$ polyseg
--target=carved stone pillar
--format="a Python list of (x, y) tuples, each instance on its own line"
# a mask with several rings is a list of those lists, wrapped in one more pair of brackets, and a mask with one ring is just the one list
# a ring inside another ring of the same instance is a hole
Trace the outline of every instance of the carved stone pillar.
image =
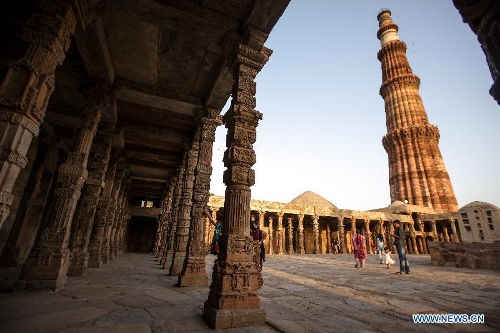
[(384, 223), (382, 219), (379, 219), (378, 222), (379, 233), (382, 235), (384, 244), (387, 246), (388, 242), (388, 238), (387, 238), (385, 229), (384, 227)]
[(439, 241), (439, 237), (438, 236), (436, 222), (435, 220), (432, 220), (430, 221), (433, 235), (433, 241), (435, 242)]
[(259, 216), (259, 227), (261, 230), (265, 230), (264, 229), (265, 213), (267, 212), (263, 211), (263, 210), (258, 212)]
[(164, 234), (166, 227), (166, 214), (167, 198), (168, 192), (164, 191), (161, 203), (157, 229), (155, 237), (154, 248), (153, 252), (159, 263), (160, 262), (162, 253), (164, 246)]
[(394, 233), (394, 225), (392, 221), (390, 221), (389, 225), (388, 223), (389, 232), (389, 236), (388, 240), (390, 241), (390, 245), (389, 243), (388, 246), (391, 250), (392, 253), (397, 252), (396, 247), (395, 243), (394, 245), (395, 240), (393, 236), (392, 236)]
[(188, 257), (183, 266), (182, 271), (178, 279), (178, 286), (208, 286), (208, 281), (206, 274), (206, 266), (205, 257), (207, 253), (207, 248), (204, 241), (204, 230), (206, 219), (204, 214), (209, 198), (210, 181), (212, 172), (212, 152), (216, 129), (222, 122), (219, 113), (221, 111), (211, 108), (206, 108), (206, 114), (201, 120), (201, 132), (199, 144), (198, 160), (195, 171), (195, 177), (193, 191), (193, 198), (189, 242), (187, 246), (187, 251)]
[(373, 254), (373, 243), (371, 235), (370, 226), (370, 220), (364, 220), (365, 229), (365, 233), (366, 245), (368, 249), (367, 253), (369, 254)]
[(158, 257), (158, 261), (163, 268), (167, 254), (169, 237), (171, 226), (172, 212), (174, 201), (174, 195), (176, 188), (177, 181), (177, 177), (172, 177), (172, 178), (169, 184), (166, 196), (166, 204), (164, 208), (164, 212), (162, 217), (164, 221), (164, 228), (162, 237), (162, 241), (161, 250)]
[(330, 224), (328, 222), (327, 226), (326, 235), (327, 249), (327, 253), (333, 253), (333, 249), (332, 245), (331, 236)]
[(37, 12), (31, 15), (21, 36), (27, 47), (23, 57), (9, 65), (0, 77), (0, 228), (9, 214), (13, 198), (12, 191), (21, 170), (26, 166), (27, 160), (26, 155), (33, 138), (38, 136), (40, 124), (44, 121), (46, 109), (50, 96), (54, 89), (54, 73), (57, 66), (62, 64), (76, 28), (77, 20), (70, 3), (62, 1), (37, 1)]
[(166, 195), (164, 192), (162, 203), (160, 208), (160, 212), (157, 229), (155, 237), (154, 248), (153, 252), (159, 263), (161, 259), (161, 253), (163, 252), (164, 240), (164, 234), (166, 226), (166, 215), (165, 211), (166, 201)]
[(89, 176), (86, 181), (83, 191), (83, 195), (79, 203), (78, 214), (73, 221), (74, 229), (73, 239), (70, 242), (70, 266), (66, 275), (71, 277), (82, 276), (88, 264), (89, 253), (88, 248), (98, 202), (104, 183), (110, 157), (111, 149), (113, 138), (114, 125), (106, 123), (103, 127), (103, 133), (100, 141), (94, 143), (96, 150), (92, 159), (88, 163)]
[(59, 152), (58, 145), (52, 145), (47, 148), (40, 148), (38, 153), (30, 179), (25, 189), (25, 196), (19, 207), (26, 207), (18, 212), (15, 223), (9, 237), (7, 245), (2, 254), (2, 262), (10, 266), (18, 266), (23, 264), (30, 253), (33, 246), (40, 227), (43, 209), (45, 206), (55, 175), (59, 158)]
[(314, 243), (313, 254), (318, 254), (322, 252), (320, 252), (319, 239), (319, 216), (315, 214), (314, 216), (313, 214), (313, 235)]
[(351, 223), (351, 236), (349, 241), (351, 242), (351, 252), (349, 253), (353, 253), (353, 248), (352, 239), (353, 237), (356, 233), (356, 219), (355, 217), (351, 217), (350, 219)]
[(124, 173), (124, 179), (122, 182), (119, 195), (114, 213), (110, 237), (109, 248), (109, 259), (112, 259), (116, 257), (118, 253), (118, 247), (119, 247), (117, 235), (119, 235), (122, 219), (123, 221), (124, 212), (123, 207), (126, 200), (128, 189), (128, 185), (130, 184), (130, 180), (128, 177), (129, 170), (125, 168)]
[(338, 218), (339, 239), (339, 248), (340, 246), (339, 252), (342, 253), (347, 253), (346, 248), (346, 243), (344, 227), (343, 221), (345, 216), (341, 215)]
[(54, 200), (51, 209), (47, 211), (44, 230), (36, 248), (30, 255), (23, 267), (20, 277), (15, 286), (16, 290), (29, 289), (51, 289), (56, 290), (65, 284), (67, 271), (69, 266), (69, 253), (68, 244), (72, 219), (80, 196), (82, 187), (88, 175), (87, 169), (88, 157), (91, 145), (97, 130), (103, 104), (103, 96), (98, 92), (88, 91), (87, 106), (84, 111), (82, 121), (80, 125), (73, 150), (69, 152), (66, 161), (59, 168), (58, 185), (54, 193)]
[(409, 222), (409, 230), (411, 243), (413, 250), (413, 254), (419, 254), (419, 250), (418, 250), (414, 226), (412, 221), (410, 224)]
[(421, 238), (422, 247), (423, 251), (422, 253), (426, 253), (429, 254), (428, 248), (427, 247), (427, 243), (425, 238)]
[(277, 253), (280, 254), (284, 254), (284, 247), (283, 228), (283, 212), (279, 212), (278, 215), (277, 234)]
[(273, 233), (273, 217), (269, 216), (268, 219), (268, 240), (269, 248), (268, 252), (269, 254), (273, 254), (274, 252), (274, 248), (273, 244), (274, 240)]
[(262, 114), (254, 109), (256, 105), (254, 94), (256, 89), (255, 77), (266, 62), (272, 51), (263, 47), (268, 35), (249, 26), (245, 34), (245, 44), (240, 43), (232, 68), (234, 81), (232, 94), (233, 98), (230, 109), (224, 116), (224, 123), (228, 130), (227, 137), (227, 149), (224, 156), (224, 164), (226, 168), (223, 179), (226, 186), (224, 210), (225, 214), (219, 254), (214, 266), (213, 278), (208, 298), (204, 307), (204, 319), (215, 329), (243, 326), (262, 325), (266, 322), (265, 311), (260, 308), (260, 299), (257, 292), (262, 283), (259, 263), (254, 261), (253, 239), (250, 235), (250, 207), (251, 193), (250, 188), (255, 182), (255, 173), (252, 167), (256, 160), (253, 144), (256, 140), (256, 129), (259, 119), (262, 119)]
[[(184, 176), (185, 170), (185, 159), (184, 160), (179, 167), (177, 172), (177, 176), (175, 180), (175, 187), (173, 200), (173, 204), (170, 216), (169, 227), (169, 231), (167, 241), (167, 245), (166, 250), (165, 259), (163, 263), (163, 268), (169, 270), (172, 265), (174, 253), (174, 244), (177, 226), (178, 224), (178, 212), (182, 189), (182, 180)], [(186, 153), (184, 158), (188, 158), (187, 157)]]
[(444, 237), (444, 241), (446, 242), (450, 242), (450, 240), (447, 226), (445, 225), (443, 225)]
[(113, 225), (118, 208), (121, 188), (124, 181), (124, 177), (126, 177), (125, 164), (125, 158), (119, 158), (116, 168), (115, 175), (113, 183), (113, 187), (109, 203), (109, 208), (106, 216), (104, 233), (102, 246), (101, 257), (102, 263), (106, 264), (110, 259), (110, 251), (112, 240), (111, 241), (112, 232), (114, 225)]
[(459, 240), (455, 224), (455, 220), (454, 219), (450, 219), (449, 222), (450, 222), (450, 226), (452, 231), (453, 240), (451, 241), (455, 242), (459, 242), (461, 240)]
[(287, 218), (288, 225), (287, 223), (288, 230), (289, 248), (287, 252), (289, 254), (294, 254), (294, 250), (293, 245), (294, 244), (293, 239), (293, 219), (291, 218)]
[(119, 213), (117, 217), (116, 226), (116, 230), (113, 239), (113, 249), (112, 247), (113, 258), (116, 258), (123, 250), (124, 245), (123, 244), (123, 238), (126, 225), (129, 218), (128, 215), (128, 194), (130, 187), (131, 179), (127, 177), (125, 184), (123, 188), (121, 197)]
[(130, 187), (131, 181), (132, 180), (128, 179), (125, 186), (124, 191), (123, 199), (121, 205), (121, 213), (118, 222), (117, 227), (117, 231), (115, 236), (115, 240), (114, 255), (116, 257), (123, 253), (125, 247), (124, 243), (125, 239), (125, 235), (127, 223), (130, 218), (129, 211), (129, 195), (128, 195)]
[[(94, 225), (91, 232), (91, 240), (89, 246), (89, 255), (88, 268), (97, 268), (101, 267), (103, 260), (102, 255), (104, 251), (104, 246), (107, 241), (106, 237), (107, 231), (106, 233), (107, 220), (112, 196), (112, 192), (116, 184), (114, 184), (118, 160), (116, 154), (111, 157), (105, 176), (104, 187), (101, 193), (98, 203), (94, 219)], [(106, 259), (107, 257), (107, 249), (106, 251)]]
[(305, 254), (305, 246), (304, 233), (304, 229), (303, 224), (304, 214), (300, 213), (299, 212), (298, 219), (298, 253), (301, 254)]
[(172, 264), (169, 270), (169, 275), (177, 275), (181, 274), (186, 256), (187, 247), (191, 218), (191, 214), (193, 190), (195, 175), (195, 169), (198, 158), (199, 142), (194, 142), (192, 148), (187, 152), (186, 165), (186, 169), (184, 174), (180, 202), (179, 200), (178, 219), (174, 243), (174, 249)]

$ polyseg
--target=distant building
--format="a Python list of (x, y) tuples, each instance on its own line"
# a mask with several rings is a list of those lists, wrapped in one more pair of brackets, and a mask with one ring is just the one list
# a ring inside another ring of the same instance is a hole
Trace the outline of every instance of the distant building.
[(476, 242), (491, 243), (495, 241), (500, 241), (500, 208), (494, 205), (485, 202), (475, 201), (461, 207), (457, 213), (457, 218), (461, 236), (461, 240), (464, 242)]

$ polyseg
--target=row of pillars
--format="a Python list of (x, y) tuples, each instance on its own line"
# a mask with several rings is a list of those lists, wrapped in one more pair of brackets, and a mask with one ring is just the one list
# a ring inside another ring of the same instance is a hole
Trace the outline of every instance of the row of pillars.
[[(358, 228), (365, 237), (367, 250), (370, 254), (375, 253), (376, 239), (379, 232), (383, 235), (384, 244), (392, 244), (395, 242), (390, 235), (394, 232), (392, 221), (385, 221), (380, 219), (376, 222), (365, 218), (347, 217), (339, 216), (334, 218), (330, 217), (320, 217), (315, 214), (305, 219), (313, 222), (304, 226), (304, 214), (298, 214), (291, 217), (287, 212), (286, 218), (284, 212), (276, 212), (257, 211), (260, 228), (268, 233), (265, 242), (266, 254), (305, 254), (334, 253), (334, 238), (338, 241), (339, 246), (338, 253), (352, 253), (351, 235), (354, 235)], [(437, 220), (423, 221), (419, 219), (415, 221), (403, 221), (407, 236), (407, 253), (414, 254), (428, 253), (427, 242), (432, 241), (452, 242), (459, 240), (454, 219), (435, 221)], [(209, 246), (213, 233), (213, 226), (207, 222), (206, 227), (205, 242)], [(219, 207), (212, 207), (212, 216), (215, 221)], [(306, 238), (312, 239), (311, 244), (306, 244)], [(432, 231), (424, 232), (425, 225)], [(306, 232), (313, 237), (306, 237)], [(388, 246), (395, 251), (395, 247)], [(251, 219), (257, 219), (253, 215)]]
[[(39, 220), (39, 236), (21, 271), (15, 289), (57, 289), (65, 283), (68, 273), (82, 274), (86, 266), (95, 267), (123, 251), (126, 237), (125, 226), (128, 219), (128, 193), (126, 171), (110, 160), (111, 150), (107, 134), (102, 134), (106, 143), (100, 165), (97, 160), (90, 163), (89, 156), (98, 128), (103, 107), (108, 107), (112, 95), (105, 89), (97, 88), (88, 90), (88, 100), (74, 145), (54, 172), (54, 184), (45, 201), (49, 207)], [(226, 186), (225, 220), (219, 255), (214, 267), (209, 295), (204, 307), (204, 317), (213, 328), (225, 328), (243, 325), (260, 325), (265, 323), (265, 312), (260, 307), (259, 288), (262, 284), (262, 278), (256, 256), (258, 249), (249, 235), (250, 187), (255, 183), (255, 173), (252, 167), (256, 160), (253, 148), (256, 138), (256, 127), (263, 114), (255, 110), (256, 76), (273, 52), (263, 46), (269, 35), (249, 26), (242, 35), (236, 35), (226, 41), (228, 71), (233, 75), (232, 104), (222, 120), (228, 129), (224, 179)], [(0, 85), (0, 127), (1, 131), (0, 178), (0, 228), (8, 216), (15, 197), (13, 191), (17, 178), (28, 162), (27, 153), (39, 132), (54, 85), (56, 67), (62, 64), (78, 23), (84, 28), (93, 19), (88, 7), (80, 7), (77, 1), (58, 2), (39, 0), (37, 13), (30, 19), (22, 37), (28, 46), (23, 57), (9, 65)], [(205, 105), (195, 138), (165, 196), (157, 241), (159, 245), (155, 252), (171, 274), (179, 274), (179, 285), (206, 284), (205, 262), (206, 248), (203, 239), (204, 219), (203, 212), (208, 204), (213, 139), (219, 111)], [(40, 198), (43, 175), (32, 191), (33, 198)], [(26, 214), (24, 220), (29, 222), (34, 215)], [(72, 263), (81, 263), (74, 270)]]
[(233, 79), (232, 104), (221, 120), (218, 110), (207, 108), (208, 117), (203, 118), (193, 147), (185, 156), (185, 160), (170, 183), (161, 206), (161, 214), (155, 241), (154, 252), (160, 265), (171, 275), (178, 276), (178, 286), (207, 286), (207, 280), (205, 259), (209, 249), (205, 241), (206, 218), (204, 214), (208, 204), (210, 183), (212, 151), (216, 128), (222, 121), (228, 130), (226, 139), (227, 149), (223, 161), (226, 168), (223, 179), (226, 185), (225, 202), (225, 214), (218, 256), (214, 263), (209, 294), (203, 309), (203, 318), (215, 329), (254, 325), (263, 325), (266, 320), (265, 311), (260, 308), (260, 300), (257, 290), (263, 285), (259, 255), (259, 246), (250, 235), (250, 187), (255, 183), (255, 173), (252, 167), (256, 160), (253, 148), (256, 138), (256, 126), (263, 115), (255, 109), (256, 76), (267, 61), (272, 51), (263, 47), (268, 35), (249, 26), (247, 31), (240, 42), (235, 45), (237, 52), (230, 57)]
[[(86, 102), (73, 146), (66, 150), (60, 142), (38, 149), (40, 128), (44, 120), (49, 99), (55, 87), (55, 70), (64, 60), (77, 26), (84, 29), (93, 18), (88, 6), (84, 6), (78, 1), (57, 1), (39, 0), (35, 11), (27, 21), (21, 37), (26, 47), (20, 58), (8, 65), (0, 80), (0, 229), (10, 215), (12, 205), (16, 201), (22, 201), (11, 230), (3, 258), (18, 260), (21, 247), (26, 252), (23, 256), (24, 265), (14, 289), (57, 289), (65, 283), (67, 275), (80, 275), (89, 263), (97, 266), (122, 252), (125, 235), (124, 222), (127, 216), (126, 195), (126, 183), (123, 179), (124, 169), (109, 167), (114, 124), (100, 124), (102, 109), (110, 106), (110, 91), (105, 87), (91, 87), (83, 91)], [(14, 194), (19, 176), (28, 163), (33, 170), (27, 188), (29, 195), (21, 199)], [(38, 155), (34, 164), (27, 155)], [(91, 242), (91, 230), (94, 229), (94, 236)], [(60, 161), (61, 148), (64, 152)], [(89, 157), (92, 148), (94, 153)], [(100, 212), (95, 219), (96, 211)]]

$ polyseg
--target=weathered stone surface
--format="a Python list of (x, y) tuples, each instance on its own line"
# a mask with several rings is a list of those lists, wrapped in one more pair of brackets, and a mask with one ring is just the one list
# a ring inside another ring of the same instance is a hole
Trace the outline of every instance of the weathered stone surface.
[[(353, 257), (349, 254), (297, 255), (269, 255), (263, 268), (264, 285), (261, 290), (261, 305), (265, 313), (265, 322), (261, 325), (224, 329), (230, 333), (311, 332), (422, 332), (435, 333), (458, 332), (498, 332), (500, 324), (497, 314), (500, 297), (500, 275), (493, 270), (432, 266), (429, 255), (408, 255), (413, 272), (409, 275), (396, 276), (397, 266), (389, 270), (379, 264), (377, 255), (369, 255), (365, 269), (355, 269)], [(89, 270), (84, 277), (72, 278), (62, 291), (37, 293), (4, 293), (0, 299), (0, 331), (11, 332), (82, 332), (93, 333), (136, 328), (140, 332), (187, 332), (191, 331), (214, 332), (203, 319), (203, 305), (209, 288), (180, 288), (176, 286), (177, 277), (167, 276), (150, 254), (137, 254), (125, 253), (97, 270)], [(459, 314), (485, 314), (485, 324), (414, 324), (411, 318), (412, 313)], [(4, 270), (0, 270), (0, 285), (5, 289), (6, 282), (13, 283), (12, 279), (5, 279)], [(229, 314), (219, 318), (226, 324), (239, 317)], [(207, 255), (207, 264), (214, 260), (214, 255)], [(152, 301), (151, 295), (160, 294), (156, 301)]]
[(477, 243), (454, 243), (430, 242), (428, 244), (432, 262), (433, 265), (440, 266), (448, 266), (466, 268), (500, 270), (500, 242), (495, 242), (491, 244)]

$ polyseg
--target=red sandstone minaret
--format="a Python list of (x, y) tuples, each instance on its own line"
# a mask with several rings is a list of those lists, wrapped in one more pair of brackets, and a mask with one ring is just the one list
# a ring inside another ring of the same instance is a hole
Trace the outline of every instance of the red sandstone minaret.
[(382, 83), (379, 94), (384, 98), (385, 106), (387, 133), (382, 140), (383, 146), (388, 154), (389, 164), (389, 178), (391, 202), (397, 200), (403, 201), (407, 200), (411, 204), (423, 206), (447, 212), (455, 212), (459, 209), (451, 182), (438, 146), (439, 138), (439, 131), (437, 127), (430, 124), (419, 92), (420, 79), (413, 74), (406, 55), (406, 44), (398, 38), (398, 27), (392, 20), (390, 10), (383, 10), (378, 14), (379, 28), (376, 36), (381, 42), (381, 48), (376, 56), (381, 63), (382, 73)]

